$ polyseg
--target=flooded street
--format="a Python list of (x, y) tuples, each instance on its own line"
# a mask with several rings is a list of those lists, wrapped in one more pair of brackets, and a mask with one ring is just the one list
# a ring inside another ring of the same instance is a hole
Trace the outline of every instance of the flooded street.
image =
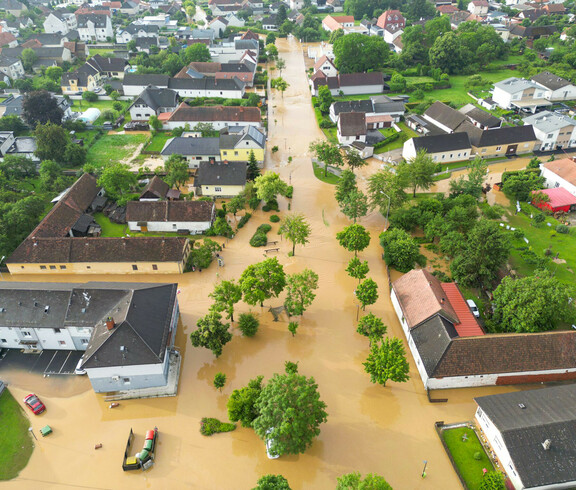
[[(308, 153), (308, 143), (323, 136), (314, 119), (304, 68), (304, 59), (297, 39), (279, 40), (277, 46), (287, 65), (282, 75), (290, 85), (283, 96), (275, 91), (271, 104), (267, 165), (295, 187), (291, 210), (304, 213), (313, 227), (309, 245), (296, 247), (296, 257), (287, 257), (292, 245), (280, 240), (278, 258), (289, 274), (307, 267), (318, 273), (320, 287), (316, 300), (303, 317), (295, 338), (288, 331), (285, 316), (275, 323), (267, 307), (282, 305), (282, 298), (270, 300), (264, 309), (252, 308), (261, 318), (260, 330), (254, 338), (242, 338), (234, 327), (234, 337), (217, 360), (207, 349), (193, 348), (188, 337), (198, 318), (206, 313), (211, 303), (208, 296), (217, 280), (237, 278), (248, 264), (263, 260), (263, 248), (251, 248), (248, 242), (258, 225), (268, 221), (269, 213), (256, 212), (222, 253), (226, 266), (219, 269), (215, 262), (208, 270), (182, 275), (124, 276), (54, 276), (51, 280), (75, 282), (105, 280), (112, 281), (179, 282), (181, 322), (177, 344), (183, 355), (179, 395), (173, 398), (122, 401), (119, 408), (109, 410), (102, 396), (94, 394), (86, 377), (54, 379), (23, 373), (0, 373), (20, 401), (28, 392), (36, 392), (47, 406), (46, 414), (30, 419), (36, 434), (47, 423), (53, 428), (53, 435), (39, 439), (28, 466), (16, 480), (2, 484), (8, 489), (39, 489), (89, 488), (108, 489), (252, 489), (260, 476), (270, 473), (285, 475), (293, 489), (335, 489), (336, 477), (352, 471), (381, 473), (395, 489), (457, 489), (461, 487), (434, 429), (434, 422), (472, 420), (475, 411), (474, 396), (511, 391), (515, 387), (451, 390), (432, 395), (449, 399), (449, 403), (430, 403), (410, 355), (411, 379), (406, 383), (389, 383), (385, 388), (371, 383), (362, 365), (368, 354), (368, 340), (355, 332), (356, 306), (352, 298), (356, 281), (348, 277), (344, 269), (352, 255), (339, 246), (334, 235), (350, 222), (340, 213), (333, 195), (334, 188), (315, 179)], [(316, 378), (322, 400), (327, 403), (328, 422), (321, 426), (321, 434), (305, 454), (268, 460), (264, 444), (252, 430), (239, 427), (234, 432), (205, 437), (199, 433), (200, 418), (207, 416), (227, 420), (226, 401), (233, 389), (244, 387), (251, 378), (262, 374), (268, 380), (275, 372), (283, 372), (285, 360), (299, 362), (299, 373)], [(360, 256), (370, 263), (370, 275), (379, 284), (379, 301), (366, 309), (381, 317), (388, 328), (388, 334), (404, 338), (389, 298), (388, 283), (378, 239), (385, 219), (376, 212), (360, 221), (371, 231), (372, 243)], [(135, 448), (140, 447), (146, 430), (159, 427), (159, 443), (154, 467), (146, 472), (122, 472), (121, 463), (130, 428), (136, 433)], [(216, 372), (224, 372), (228, 380), (221, 394), (211, 385)], [(287, 212), (288, 201), (280, 198), (281, 216)], [(424, 460), (428, 460), (426, 479), (420, 478)], [(272, 224), (271, 240), (277, 239), (278, 224)], [(46, 276), (26, 276), (25, 280), (42, 281)], [(250, 311), (248, 305), (239, 304), (236, 312)], [(280, 150), (272, 155), (269, 150), (276, 144)], [(96, 443), (103, 443), (102, 449), (93, 450)]]

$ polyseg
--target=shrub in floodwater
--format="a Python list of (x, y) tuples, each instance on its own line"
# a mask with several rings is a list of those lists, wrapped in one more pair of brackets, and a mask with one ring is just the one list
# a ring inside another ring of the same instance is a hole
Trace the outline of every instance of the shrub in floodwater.
[(257, 333), (259, 326), (259, 321), (256, 316), (251, 313), (244, 313), (239, 316), (238, 327), (244, 336), (249, 337), (253, 337)]
[(296, 332), (300, 323), (293, 321), (288, 324), (288, 329), (292, 335), (293, 336), (295, 336)]
[(238, 223), (237, 228), (239, 229), (243, 227), (248, 221), (251, 217), (252, 216), (251, 213), (246, 213), (245, 215), (241, 217), (240, 221)]
[(235, 430), (236, 426), (234, 423), (224, 423), (214, 418), (209, 418), (205, 417), (201, 419), (201, 424), (200, 431), (202, 435), (209, 436), (215, 433), (229, 432)]
[(271, 215), (270, 217), (270, 221), (274, 223), (279, 222), (280, 220), (279, 216), (277, 215)]

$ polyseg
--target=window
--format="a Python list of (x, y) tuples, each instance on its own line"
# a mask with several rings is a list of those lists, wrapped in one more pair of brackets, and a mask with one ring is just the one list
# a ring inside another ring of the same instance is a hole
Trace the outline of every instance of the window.
[(66, 266), (64, 265), (60, 265), (60, 269), (62, 270), (65, 270), (66, 268)]
[(91, 266), (87, 266), (87, 269), (91, 269)]
[(152, 267), (153, 270), (158, 270), (158, 268), (157, 264), (153, 264)]
[(553, 137), (553, 134), (551, 133), (549, 134), (547, 134), (547, 139), (549, 139)]
[(174, 230), (175, 229), (177, 228), (177, 224), (173, 224), (172, 226)]
[(59, 328), (54, 328), (53, 331), (54, 329), (54, 333), (61, 333), (61, 329)]
[(90, 342), (89, 341), (88, 339), (83, 339), (85, 338), (81, 339), (81, 344), (86, 345)]
[(223, 155), (227, 156), (225, 155), (227, 155), (227, 151), (223, 151)]
[(215, 192), (220, 192), (222, 191), (221, 187), (215, 187)]
[(42, 265), (40, 267), (41, 270), (46, 270), (46, 266)]
[(132, 270), (134, 271), (138, 270), (138, 266), (134, 264), (132, 266)]
[(501, 146), (497, 146), (496, 149), (496, 151), (501, 151), (502, 147)]
[(524, 148), (526, 148), (530, 146), (528, 145), (530, 144), (526, 143), (524, 144)]
[(0, 342), (3, 343), (7, 343), (7, 340), (5, 339), (0, 339)]
[(66, 346), (66, 342), (61, 340), (59, 341), (59, 345), (64, 346)]
[(238, 156), (238, 151), (235, 151), (234, 154), (236, 156)]
[(55, 265), (51, 265), (49, 266), (50, 270), (55, 270), (56, 268), (56, 266)]
[(130, 384), (130, 378), (123, 378), (123, 382), (125, 385)]
[(24, 337), (31, 337), (31, 333), (27, 331), (23, 331), (22, 333)]

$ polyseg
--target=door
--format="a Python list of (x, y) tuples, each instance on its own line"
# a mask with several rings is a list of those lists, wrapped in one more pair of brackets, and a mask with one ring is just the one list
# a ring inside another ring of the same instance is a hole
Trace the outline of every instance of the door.
[(507, 150), (506, 151), (506, 155), (515, 155), (517, 150), (518, 145), (516, 144), (517, 145), (512, 145), (508, 146)]

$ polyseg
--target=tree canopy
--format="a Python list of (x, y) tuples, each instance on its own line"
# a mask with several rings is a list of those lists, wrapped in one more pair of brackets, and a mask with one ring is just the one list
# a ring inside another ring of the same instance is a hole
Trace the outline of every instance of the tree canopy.
[(292, 255), (294, 255), (296, 243), (297, 244), (305, 245), (308, 241), (311, 231), (311, 229), (304, 215), (300, 213), (293, 213), (286, 216), (279, 227), (279, 233), (288, 239), (293, 244)]
[(256, 194), (259, 199), (269, 202), (275, 199), (279, 195), (286, 195), (288, 191), (288, 186), (280, 177), (276, 172), (267, 172), (266, 173), (257, 177), (254, 181), (254, 185), (256, 190)]
[(403, 229), (392, 228), (380, 234), (380, 242), (384, 250), (384, 259), (387, 264), (401, 272), (407, 272), (414, 268), (416, 263), (425, 263), (424, 258), (421, 256), (419, 247), (415, 240)]
[(289, 316), (302, 315), (305, 311), (312, 303), (316, 296), (315, 291), (318, 287), (318, 275), (313, 271), (306, 268), (301, 272), (288, 275), (286, 287), (286, 298), (284, 303), (285, 309)]
[(66, 148), (70, 141), (69, 133), (63, 127), (50, 122), (43, 124), (38, 124), (34, 132), (37, 148), (35, 152), (36, 156), (42, 160), (50, 159), (60, 163), (65, 163)]
[(420, 150), (415, 157), (406, 164), (401, 165), (397, 168), (397, 172), (401, 174), (403, 178), (413, 190), (413, 195), (415, 198), (417, 189), (428, 190), (434, 182), (433, 176), (436, 171), (436, 164), (431, 157), (427, 154), (425, 150)]
[(189, 168), (186, 159), (180, 155), (172, 154), (164, 164), (164, 169), (166, 173), (164, 179), (170, 187), (185, 185), (189, 178)]
[(232, 335), (229, 331), (229, 324), (222, 322), (221, 314), (216, 311), (211, 311), (197, 321), (197, 330), (189, 334), (193, 347), (204, 347), (212, 351), (217, 358), (221, 355), (223, 346), (232, 339)]
[(280, 475), (267, 474), (261, 477), (257, 482), (257, 486), (252, 490), (291, 490), (288, 481), (284, 476)]
[(118, 202), (122, 202), (124, 198), (137, 183), (137, 176), (129, 169), (128, 165), (119, 163), (113, 163), (106, 166), (103, 170), (97, 184), (105, 188), (107, 195)]
[(409, 378), (409, 367), (402, 341), (397, 338), (393, 337), (384, 339), (381, 344), (373, 343), (368, 358), (364, 364), (365, 370), (370, 376), (371, 382), (385, 386), (387, 381), (390, 380), (397, 382), (406, 382)]
[(276, 257), (267, 259), (258, 263), (249, 265), (243, 272), (239, 280), (239, 283), (243, 293), (244, 301), (252, 306), (258, 303), (263, 307), (263, 301), (272, 297), (276, 297), (283, 291), (286, 284), (286, 276), (282, 266)]
[(335, 58), (334, 62), (340, 73), (356, 73), (377, 70), (383, 67), (390, 55), (390, 49), (382, 37), (378, 36), (366, 36), (362, 34), (353, 33), (341, 37), (336, 40), (333, 46)]
[(318, 140), (310, 143), (309, 148), (310, 152), (314, 153), (318, 160), (324, 163), (324, 175), (326, 178), (328, 166), (338, 167), (343, 165), (343, 157), (341, 151), (337, 145), (324, 140)]
[(223, 280), (214, 286), (214, 290), (209, 295), (215, 302), (212, 308), (213, 309), (218, 312), (225, 311), (228, 319), (233, 322), (234, 320), (234, 305), (240, 301), (242, 297), (242, 292), (241, 287), (232, 280)]
[(259, 414), (256, 404), (263, 387), (262, 382), (264, 376), (258, 376), (253, 379), (244, 387), (233, 391), (227, 403), (228, 417), (233, 422), (241, 421), (242, 427), (252, 427), (253, 422)]
[(356, 224), (351, 224), (335, 235), (341, 246), (350, 251), (353, 251), (357, 256), (357, 252), (361, 251), (368, 247), (370, 240), (370, 234), (362, 225)]
[(392, 488), (382, 476), (370, 473), (363, 479), (359, 472), (355, 472), (347, 474), (337, 478), (337, 485), (336, 490), (392, 490)]
[(375, 303), (379, 297), (378, 292), (378, 287), (375, 281), (370, 278), (368, 278), (359, 283), (355, 291), (355, 294), (363, 309), (367, 306)]

